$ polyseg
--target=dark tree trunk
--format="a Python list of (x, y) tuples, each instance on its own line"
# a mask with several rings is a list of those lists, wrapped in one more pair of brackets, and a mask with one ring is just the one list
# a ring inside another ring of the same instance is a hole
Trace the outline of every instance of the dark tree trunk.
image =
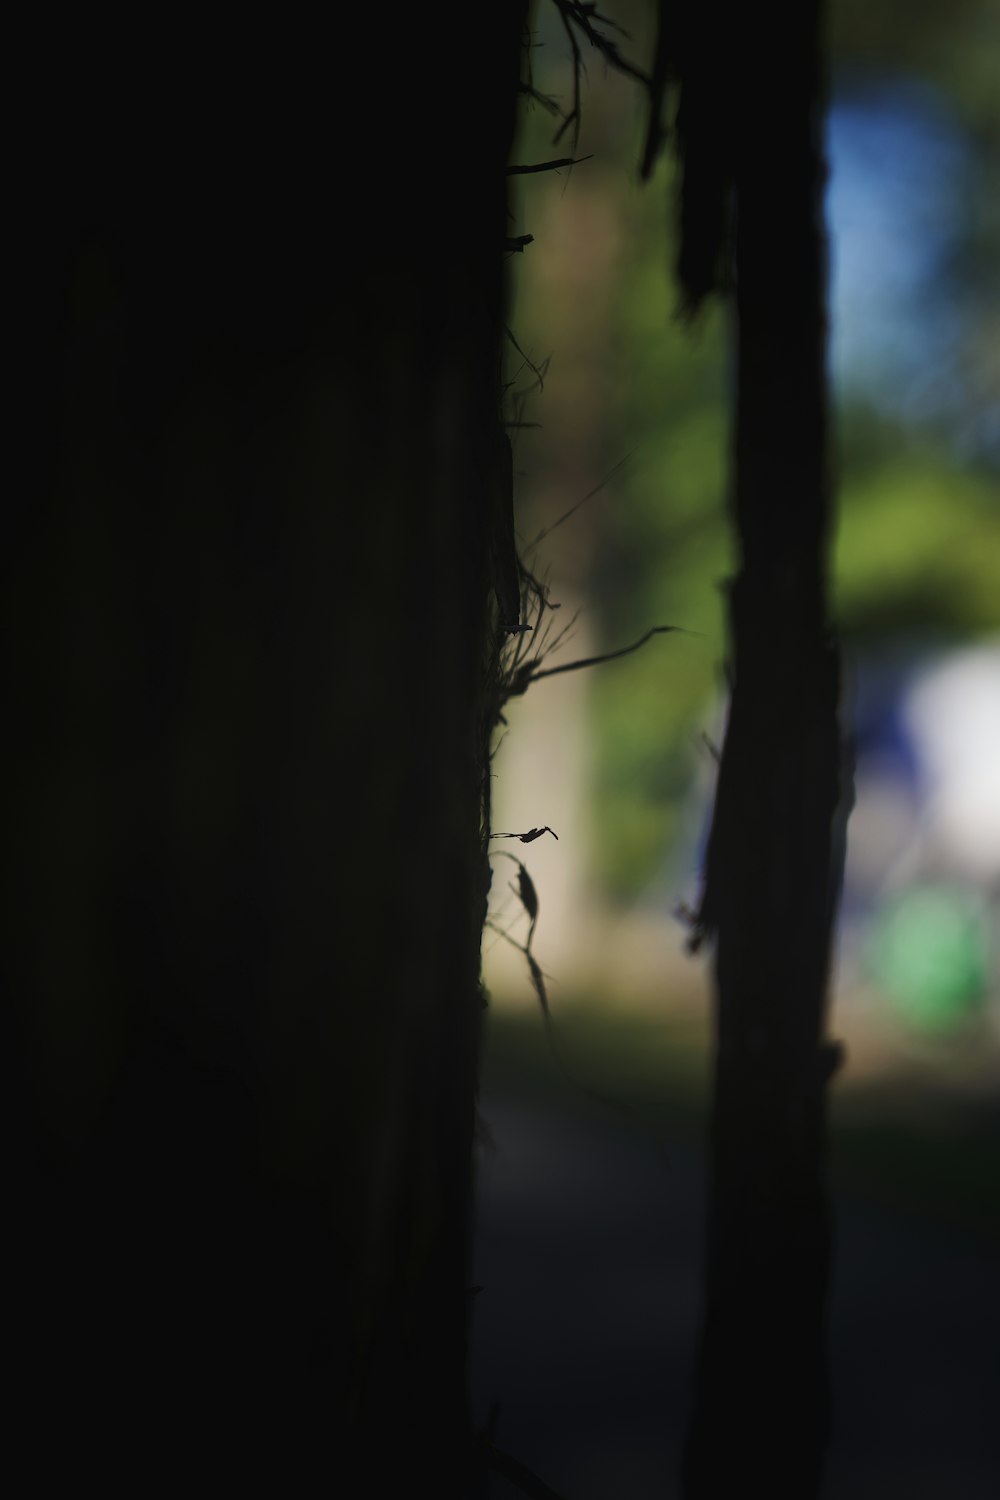
[[(472, 1138), (480, 1024), (479, 941), (488, 880), (482, 821), (485, 677), (490, 653), (489, 516), (498, 449), (506, 161), (513, 127), (524, 4), (501, 0), (467, 37), (466, 7), (448, 2), (426, 17), (398, 7), (363, 34), (273, 22), (170, 36), (146, 21), (125, 38), (90, 18), (80, 35), (25, 39), (20, 51), (33, 123), (17, 229), (27, 253), (17, 285), (31, 324), (24, 361), (26, 485), (15, 494), (5, 555), (5, 1056), (11, 1057), (5, 1346), (16, 1405), (7, 1418), (41, 1482), (95, 1479), (105, 1493), (148, 1493), (161, 1479), (231, 1492), (266, 1478), (275, 1494), (347, 1482), (365, 1493), (465, 1494), (469, 1436), (465, 1375)], [(470, 48), (453, 69), (447, 44)]]
[(825, 1171), (825, 1092), (835, 1054), (824, 1037), (830, 946), (839, 871), (836, 825), (840, 800), (837, 660), (826, 603), (826, 542), (829, 525), (826, 388), (825, 240), (822, 224), (822, 85), (817, 3), (779, 0), (764, 8), (732, 8), (719, 102), (733, 185), (736, 368), (735, 519), (741, 554), (739, 573), (729, 588), (732, 695), (708, 859), (701, 927), (716, 941), (717, 1037), (705, 1316), (694, 1411), (684, 1463), (684, 1494), (694, 1500), (757, 1492), (778, 1500), (803, 1500), (818, 1493), (830, 1421), (825, 1332), (831, 1234)]

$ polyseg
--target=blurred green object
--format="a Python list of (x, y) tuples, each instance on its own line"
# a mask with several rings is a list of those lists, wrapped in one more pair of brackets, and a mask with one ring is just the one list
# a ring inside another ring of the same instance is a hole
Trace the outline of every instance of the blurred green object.
[(989, 956), (987, 935), (980, 904), (974, 895), (954, 886), (935, 885), (911, 888), (883, 908), (875, 918), (867, 955), (871, 971), (895, 1010), (910, 1024), (922, 1030), (942, 1032), (955, 1026), (981, 1006), (988, 989)]

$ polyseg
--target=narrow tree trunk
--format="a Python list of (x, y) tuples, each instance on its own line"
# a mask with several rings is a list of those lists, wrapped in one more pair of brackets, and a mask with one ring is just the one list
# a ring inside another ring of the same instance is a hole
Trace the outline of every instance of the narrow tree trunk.
[(524, 5), (494, 6), (491, 38), (448, 77), (449, 42), (464, 38), (465, 7), (447, 2), (427, 18), (396, 8), (380, 32), (295, 28), (290, 18), (175, 35), (144, 22), (126, 37), (101, 34), (98, 20), (23, 47), (33, 133), (18, 232), (28, 249), (18, 288), (33, 322), (20, 371), (27, 400), (27, 486), (16, 493), (5, 558), (5, 1023), (12, 1058), (6, 1334), (11, 1433), (28, 1448), (39, 1483), (96, 1482), (105, 1493), (149, 1493), (162, 1481), (231, 1493), (263, 1481), (276, 1494), (349, 1486), (365, 1493), (465, 1494), (468, 1447), (465, 1372), (472, 1140), (480, 1022), (479, 941), (487, 884), (482, 822), (490, 489), (498, 444), (506, 164), (514, 118)]
[(701, 924), (715, 939), (717, 1038), (705, 1311), (694, 1414), (685, 1455), (684, 1492), (688, 1500), (714, 1500), (754, 1491), (778, 1500), (805, 1500), (819, 1490), (829, 1425), (826, 1317), (832, 1235), (826, 1183), (825, 1091), (835, 1053), (824, 1040), (830, 945), (839, 877), (835, 827), (839, 796), (838, 664), (826, 609), (826, 543), (829, 526), (827, 443), (825, 244), (822, 222), (821, 79), (817, 3), (778, 0), (753, 22), (734, 13), (731, 118), (734, 135), (736, 410), (735, 518), (741, 552), (740, 570), (729, 589), (732, 695), (711, 839)]

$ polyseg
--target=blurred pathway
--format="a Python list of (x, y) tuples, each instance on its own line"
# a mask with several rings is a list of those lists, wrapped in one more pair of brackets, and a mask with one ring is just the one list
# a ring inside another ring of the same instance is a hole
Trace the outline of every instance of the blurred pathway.
[[(669, 1148), (666, 1164), (639, 1128), (561, 1099), (518, 1098), (510, 1087), (491, 1093), (488, 1079), (481, 1110), (493, 1138), (480, 1157), (480, 1220), (477, 1251), (473, 1381), (476, 1422), (483, 1423), (494, 1399), (501, 1403), (495, 1439), (569, 1500), (674, 1500), (696, 1333), (704, 1161), (690, 1140)], [(842, 1196), (839, 1205), (839, 1265), (833, 1317), (833, 1365), (837, 1407), (825, 1500), (990, 1500), (997, 1493), (1000, 1392), (1000, 1311), (997, 1254), (977, 1237)], [(495, 1479), (493, 1500), (507, 1500), (518, 1492)]]

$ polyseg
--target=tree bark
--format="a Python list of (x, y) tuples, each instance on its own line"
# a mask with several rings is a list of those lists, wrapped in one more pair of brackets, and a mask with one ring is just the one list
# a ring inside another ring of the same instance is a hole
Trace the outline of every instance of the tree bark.
[[(473, 1124), (480, 1026), (479, 941), (488, 881), (483, 822), (491, 487), (498, 454), (506, 167), (516, 104), (524, 3), (500, 0), (485, 49), (454, 2), (418, 19), (397, 8), (381, 30), (340, 36), (287, 19), (170, 35), (146, 19), (126, 38), (91, 17), (77, 35), (23, 39), (33, 149), (23, 154), (20, 293), (32, 324), (22, 360), (26, 486), (15, 494), (3, 572), (9, 733), (5, 745), (5, 1049), (11, 1068), (8, 1195), (15, 1264), (5, 1286), (11, 1429), (46, 1479), (92, 1476), (112, 1495), (168, 1482), (334, 1486), (357, 1466), (365, 1493), (467, 1493), (471, 1445), (465, 1386)], [(470, 49), (445, 83), (442, 34)]]
[(826, 1176), (825, 1091), (837, 1054), (824, 1037), (830, 949), (841, 862), (836, 821), (841, 804), (838, 666), (826, 597), (826, 545), (830, 522), (826, 381), (825, 238), (823, 229), (822, 80), (818, 3), (780, 0), (762, 14), (728, 10), (723, 116), (728, 133), (733, 188), (736, 378), (734, 518), (742, 557), (730, 590), (731, 700), (708, 857), (700, 927), (714, 939), (717, 1035), (704, 1325), (683, 1475), (686, 1500), (712, 1500), (754, 1490), (779, 1500), (804, 1500), (819, 1490), (830, 1421), (825, 1322), (832, 1249)]

